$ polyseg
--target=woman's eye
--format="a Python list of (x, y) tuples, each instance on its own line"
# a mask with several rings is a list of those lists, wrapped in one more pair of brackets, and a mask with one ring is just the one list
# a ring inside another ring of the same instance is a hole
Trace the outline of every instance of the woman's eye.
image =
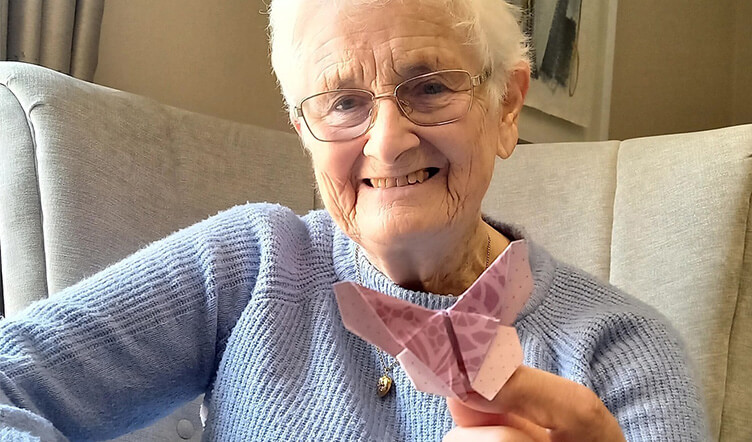
[(437, 82), (430, 83), (426, 83), (422, 85), (420, 89), (420, 93), (430, 95), (440, 94), (441, 93), (448, 92), (449, 90), (443, 83)]
[(363, 100), (356, 97), (343, 97), (337, 100), (336, 100), (332, 108), (336, 111), (341, 112), (345, 112), (350, 111), (357, 108), (362, 105)]

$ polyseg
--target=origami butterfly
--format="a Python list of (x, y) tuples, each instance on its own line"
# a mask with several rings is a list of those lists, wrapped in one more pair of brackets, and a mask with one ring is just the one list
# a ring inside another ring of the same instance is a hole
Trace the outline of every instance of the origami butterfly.
[(335, 283), (334, 290), (343, 322), (347, 329), (398, 359), (409, 378), (418, 390), (447, 397), (466, 398), (469, 392), (475, 391), (487, 399), (492, 400), (522, 361), (523, 354), (516, 330), (512, 325), (532, 292), (533, 281), (528, 260), (528, 250), (524, 239), (511, 243), (507, 248), (459, 298), (453, 306), (444, 310), (431, 310), (361, 286), (352, 282)]

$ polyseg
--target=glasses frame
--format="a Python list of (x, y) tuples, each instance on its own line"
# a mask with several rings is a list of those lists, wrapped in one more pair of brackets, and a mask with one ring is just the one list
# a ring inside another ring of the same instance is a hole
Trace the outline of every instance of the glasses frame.
[[(311, 135), (318, 141), (327, 142), (342, 142), (354, 140), (366, 134), (374, 126), (377, 113), (373, 111), (376, 107), (376, 101), (380, 99), (391, 99), (395, 101), (401, 114), (412, 123), (418, 126), (427, 127), (440, 126), (450, 124), (463, 119), (469, 112), (474, 101), (474, 90), (485, 82), (490, 76), (490, 71), (485, 71), (481, 74), (475, 76), (466, 70), (458, 69), (445, 69), (422, 74), (405, 80), (396, 85), (394, 89), (391, 93), (376, 94), (369, 90), (357, 88), (343, 88), (320, 92), (304, 98), (294, 108), (294, 114), (296, 119), (302, 119)], [(408, 103), (401, 101), (397, 95), (400, 88), (406, 83), (428, 77), (434, 75), (445, 73), (464, 73), (471, 79), (470, 100), (467, 108), (462, 115), (456, 118), (435, 123), (421, 123), (414, 120), (410, 117), (409, 112), (405, 107)], [(331, 93), (334, 92), (362, 92), (371, 96), (372, 103), (372, 107), (369, 112), (370, 121), (367, 127), (358, 135), (350, 138), (338, 140), (328, 140), (319, 138), (312, 130), (304, 114), (302, 106), (306, 101), (322, 95)]]

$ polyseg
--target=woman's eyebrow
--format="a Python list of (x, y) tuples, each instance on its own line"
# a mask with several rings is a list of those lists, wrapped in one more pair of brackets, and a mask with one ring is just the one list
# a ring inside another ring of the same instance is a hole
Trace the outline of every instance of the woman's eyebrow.
[(322, 76), (317, 79), (314, 85), (312, 93), (324, 92), (336, 89), (350, 88), (354, 88), (352, 80), (344, 80), (340, 78), (329, 78)]
[[(325, 91), (337, 89), (346, 89), (350, 88), (363, 89), (362, 79), (358, 75), (349, 73), (337, 72), (323, 72), (316, 81), (316, 91)], [(401, 65), (396, 66), (393, 71), (395, 76), (393, 80), (395, 84), (408, 79), (444, 68), (439, 60), (436, 59), (432, 61), (422, 60)]]
[(361, 82), (359, 80), (357, 75), (351, 72), (345, 72), (339, 71), (335, 68), (321, 73), (318, 77), (315, 83), (317, 90), (322, 91), (347, 88), (362, 88)]
[(335, 78), (337, 79), (324, 79), (318, 86), (318, 90), (325, 91), (337, 89), (341, 89), (356, 88), (355, 82), (351, 79)]
[(435, 62), (420, 61), (420, 62), (397, 67), (396, 72), (404, 79), (408, 79), (420, 75), (439, 70), (441, 65), (437, 59)]

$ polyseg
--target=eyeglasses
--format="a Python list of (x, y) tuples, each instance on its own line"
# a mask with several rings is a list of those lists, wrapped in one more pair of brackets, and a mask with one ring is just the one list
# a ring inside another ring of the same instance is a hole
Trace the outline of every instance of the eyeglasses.
[(359, 137), (368, 132), (374, 124), (376, 113), (376, 100), (385, 98), (394, 99), (403, 115), (414, 124), (421, 126), (437, 126), (452, 123), (461, 119), (470, 111), (474, 96), (474, 88), (481, 85), (489, 76), (487, 72), (481, 75), (475, 76), (464, 70), (440, 70), (411, 78), (397, 85), (393, 92), (377, 95), (367, 90), (351, 88), (330, 90), (312, 95), (302, 100), (295, 108), (295, 118), (302, 118), (311, 133), (317, 140), (327, 142), (348, 141)]

